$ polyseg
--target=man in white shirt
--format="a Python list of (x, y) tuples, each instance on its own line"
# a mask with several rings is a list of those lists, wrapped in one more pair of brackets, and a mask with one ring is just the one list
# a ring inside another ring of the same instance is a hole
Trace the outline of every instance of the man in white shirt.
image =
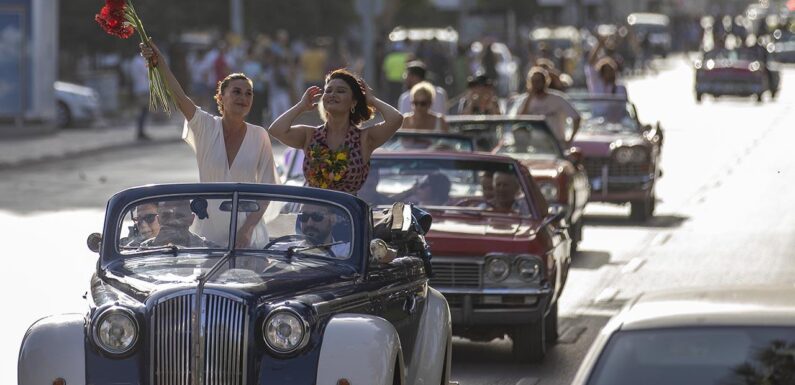
[[(398, 110), (403, 114), (412, 112), (411, 103), (410, 91), (414, 85), (426, 80), (427, 71), (425, 65), (420, 61), (410, 61), (407, 65), (404, 75), (405, 81), (406, 91), (401, 94), (398, 101)], [(435, 86), (436, 93), (431, 106), (430, 111), (442, 115), (446, 114), (446, 108), (448, 96), (445, 90), (441, 87)]]
[[(520, 114), (527, 114), (540, 115), (544, 116), (547, 123), (558, 140), (564, 148), (569, 148), (573, 139), (580, 127), (581, 117), (565, 96), (565, 94), (552, 90), (548, 89), (551, 80), (547, 72), (542, 67), (532, 67), (529, 72), (527, 78), (528, 89), (527, 96), (518, 112)], [(566, 137), (566, 118), (572, 118), (572, 132), (569, 138)]]

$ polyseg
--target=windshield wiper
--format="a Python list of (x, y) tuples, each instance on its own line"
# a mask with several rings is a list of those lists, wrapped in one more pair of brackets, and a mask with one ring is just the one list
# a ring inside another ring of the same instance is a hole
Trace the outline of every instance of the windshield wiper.
[[(135, 255), (147, 255), (165, 253), (170, 253), (176, 257), (180, 251), (188, 249), (184, 248), (174, 245), (169, 245), (167, 246), (153, 248), (147, 247), (135, 247), (134, 250), (140, 250), (140, 252), (136, 252)], [(127, 247), (123, 247), (122, 249), (127, 249)]]
[(336, 241), (336, 242), (307, 246), (292, 246), (287, 248), (285, 256), (286, 258), (290, 259), (297, 253), (302, 253), (310, 250), (319, 249), (326, 249), (332, 257), (336, 257), (330, 247), (340, 244), (345, 243), (341, 241)]

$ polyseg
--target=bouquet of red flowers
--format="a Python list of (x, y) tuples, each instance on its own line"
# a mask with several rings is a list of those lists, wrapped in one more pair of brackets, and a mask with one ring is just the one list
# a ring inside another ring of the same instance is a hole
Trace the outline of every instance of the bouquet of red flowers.
[[(106, 3), (95, 17), (95, 19), (102, 29), (109, 34), (126, 39), (130, 37), (137, 31), (142, 43), (148, 44), (149, 39), (144, 29), (143, 25), (134, 8), (131, 0), (105, 0)], [(157, 68), (157, 62), (149, 64), (150, 109), (162, 108), (165, 112), (170, 113), (172, 97), (171, 92), (164, 80), (163, 76)]]

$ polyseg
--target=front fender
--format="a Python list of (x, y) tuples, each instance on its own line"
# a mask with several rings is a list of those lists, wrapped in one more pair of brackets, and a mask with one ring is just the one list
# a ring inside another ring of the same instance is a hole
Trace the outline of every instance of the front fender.
[(84, 385), (86, 380), (85, 369), (85, 316), (81, 314), (66, 314), (43, 318), (32, 325), (25, 334), (20, 350), (18, 362), (18, 385), (51, 384), (56, 378), (63, 378), (68, 385)]
[(417, 338), (412, 357), (412, 362), (408, 363), (407, 384), (441, 384), (444, 378), (447, 384), (450, 379), (451, 346), (452, 342), (451, 319), (448, 303), (442, 294), (433, 288), (429, 288), (426, 307), (420, 321)]
[(393, 325), (382, 318), (368, 315), (350, 314), (340, 314), (333, 317), (329, 322), (324, 333), (318, 364), (316, 385), (336, 385), (339, 379), (345, 379), (354, 384), (392, 385), (395, 374), (396, 361), (400, 372), (401, 384), (405, 384), (402, 353), (398, 334)]

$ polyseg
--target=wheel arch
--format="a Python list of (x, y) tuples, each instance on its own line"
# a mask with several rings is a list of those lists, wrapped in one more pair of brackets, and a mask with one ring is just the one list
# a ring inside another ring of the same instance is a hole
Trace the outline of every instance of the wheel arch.
[(18, 362), (18, 385), (51, 383), (57, 378), (63, 378), (67, 384), (82, 385), (86, 382), (85, 365), (85, 328), (86, 320), (84, 314), (62, 314), (43, 318), (34, 323), (26, 332), (20, 347)]

